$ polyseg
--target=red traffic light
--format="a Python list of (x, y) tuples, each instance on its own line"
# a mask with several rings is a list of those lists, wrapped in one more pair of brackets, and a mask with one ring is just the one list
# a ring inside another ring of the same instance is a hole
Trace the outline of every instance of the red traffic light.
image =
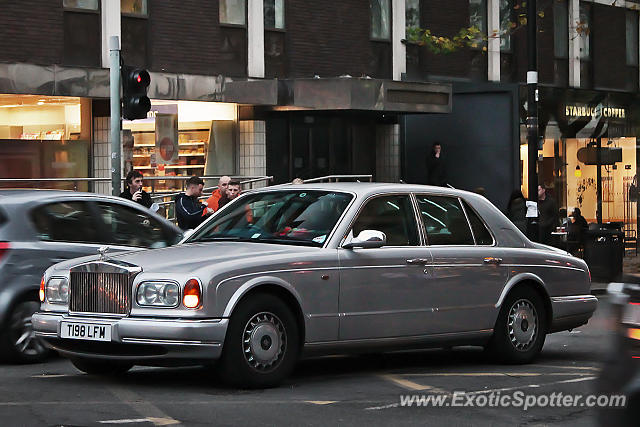
[(122, 117), (128, 120), (143, 119), (147, 117), (147, 112), (150, 111), (151, 103), (147, 95), (147, 89), (150, 84), (150, 75), (146, 70), (130, 66), (123, 65), (121, 70), (123, 94), (122, 105)]

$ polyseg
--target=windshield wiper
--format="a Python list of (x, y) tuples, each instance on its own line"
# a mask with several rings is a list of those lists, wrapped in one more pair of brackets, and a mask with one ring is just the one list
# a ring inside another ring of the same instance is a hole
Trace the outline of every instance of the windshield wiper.
[(211, 237), (202, 237), (192, 241), (195, 242), (199, 242), (220, 241), (256, 241), (251, 239), (237, 236), (213, 236)]

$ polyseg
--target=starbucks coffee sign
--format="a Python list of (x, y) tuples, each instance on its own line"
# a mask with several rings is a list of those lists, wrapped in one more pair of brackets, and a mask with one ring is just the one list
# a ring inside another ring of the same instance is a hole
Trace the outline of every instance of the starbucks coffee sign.
[(594, 118), (598, 117), (613, 118), (626, 118), (626, 109), (624, 108), (608, 107), (600, 105), (593, 107), (582, 105), (565, 105), (565, 115), (568, 117), (590, 117)]

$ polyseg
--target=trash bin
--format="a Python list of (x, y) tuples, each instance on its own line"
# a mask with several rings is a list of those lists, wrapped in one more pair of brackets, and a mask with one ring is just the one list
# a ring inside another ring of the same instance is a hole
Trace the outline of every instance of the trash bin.
[(609, 282), (618, 280), (622, 273), (622, 268), (624, 253), (624, 233), (616, 227), (607, 226), (612, 228), (589, 229), (585, 231), (584, 252), (584, 259), (590, 269), (592, 280), (599, 281)]

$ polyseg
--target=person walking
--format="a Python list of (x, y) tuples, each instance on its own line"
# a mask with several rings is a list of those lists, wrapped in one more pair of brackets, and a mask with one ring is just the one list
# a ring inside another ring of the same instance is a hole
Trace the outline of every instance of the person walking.
[(549, 195), (547, 195), (546, 188), (540, 185), (538, 187), (538, 201), (539, 223), (539, 227), (540, 231), (539, 238), (540, 243), (547, 244), (551, 244), (551, 234), (555, 229), (558, 224), (558, 209), (556, 201)]
[(148, 208), (152, 207), (152, 201), (150, 195), (142, 189), (143, 183), (143, 174), (135, 170), (131, 170), (126, 177), (126, 188), (120, 195), (120, 197), (134, 201)]
[(521, 232), (526, 234), (527, 223), (526, 216), (527, 207), (526, 206), (526, 201), (521, 191), (519, 190), (514, 190), (511, 195), (508, 203), (507, 210), (507, 216), (511, 221)]
[(213, 210), (209, 209), (206, 204), (201, 203), (198, 198), (202, 195), (202, 191), (204, 186), (204, 181), (197, 176), (191, 176), (186, 183), (186, 191), (177, 195), (175, 199), (175, 211), (178, 225), (182, 230), (194, 229), (204, 221)]
[(427, 185), (446, 186), (447, 181), (446, 172), (446, 168), (442, 153), (442, 145), (438, 142), (434, 142), (431, 151), (426, 160), (427, 176)]

